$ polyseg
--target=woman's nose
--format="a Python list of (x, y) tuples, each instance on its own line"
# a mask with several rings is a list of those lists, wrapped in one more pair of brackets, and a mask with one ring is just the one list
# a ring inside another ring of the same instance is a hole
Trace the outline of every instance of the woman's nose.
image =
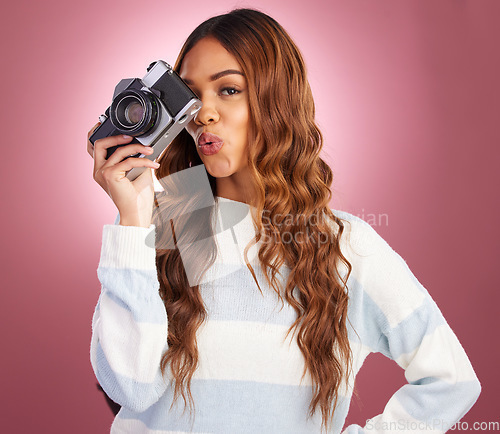
[(197, 114), (194, 119), (195, 123), (200, 126), (218, 122), (220, 118), (220, 116), (215, 106), (214, 101), (208, 98), (204, 98), (206, 99), (202, 99), (202, 106)]

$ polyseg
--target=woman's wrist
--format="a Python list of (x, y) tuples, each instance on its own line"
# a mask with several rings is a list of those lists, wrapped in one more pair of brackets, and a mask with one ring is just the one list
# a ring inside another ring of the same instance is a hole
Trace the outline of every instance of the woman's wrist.
[(135, 216), (128, 215), (122, 216), (120, 213), (120, 218), (119, 225), (126, 226), (135, 226), (140, 227), (149, 228), (151, 224), (151, 216), (139, 216), (135, 215)]

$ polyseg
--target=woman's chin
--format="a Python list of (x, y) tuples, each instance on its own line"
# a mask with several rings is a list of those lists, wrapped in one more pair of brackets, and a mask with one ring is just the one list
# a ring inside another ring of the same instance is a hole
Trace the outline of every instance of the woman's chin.
[(208, 173), (212, 176), (216, 178), (221, 178), (231, 176), (235, 172), (231, 165), (229, 161), (213, 161), (205, 161), (203, 162)]

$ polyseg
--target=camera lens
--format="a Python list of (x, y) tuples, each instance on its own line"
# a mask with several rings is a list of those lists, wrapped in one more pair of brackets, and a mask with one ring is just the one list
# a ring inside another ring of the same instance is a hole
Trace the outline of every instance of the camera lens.
[(110, 108), (110, 120), (117, 130), (123, 133), (136, 136), (146, 134), (155, 124), (158, 117), (158, 104), (156, 100), (156, 96), (149, 92), (133, 89), (129, 89), (119, 94), (113, 101)]
[(143, 106), (140, 102), (132, 102), (125, 107), (125, 112), (124, 114), (127, 121), (128, 122), (132, 125), (134, 125), (138, 123), (143, 119), (145, 112), (145, 110)]

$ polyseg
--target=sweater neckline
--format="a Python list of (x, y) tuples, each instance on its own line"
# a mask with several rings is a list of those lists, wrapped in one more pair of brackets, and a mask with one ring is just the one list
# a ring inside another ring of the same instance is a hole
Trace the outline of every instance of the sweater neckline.
[(234, 200), (220, 196), (215, 196), (219, 201), (228, 202), (236, 203), (248, 206), (249, 208), (250, 206), (250, 205), (244, 202), (242, 202)]
[(223, 231), (228, 230), (235, 231), (241, 234), (244, 239), (255, 237), (255, 230), (251, 213), (251, 205), (238, 201), (219, 196), (215, 196), (216, 199), (220, 206), (217, 207), (218, 211), (216, 217), (218, 223), (216, 223), (218, 228)]

